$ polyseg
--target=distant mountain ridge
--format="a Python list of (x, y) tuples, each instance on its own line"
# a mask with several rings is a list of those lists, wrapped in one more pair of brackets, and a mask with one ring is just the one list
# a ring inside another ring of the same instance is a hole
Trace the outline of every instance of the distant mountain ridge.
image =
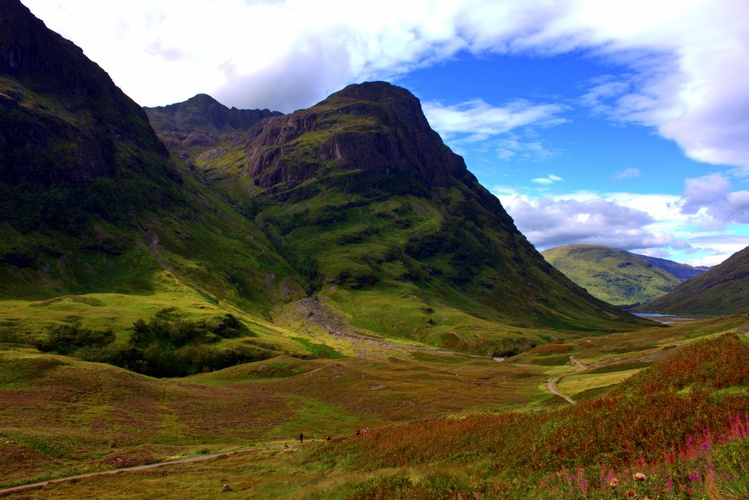
[(681, 280), (643, 257), (626, 251), (603, 246), (587, 245), (566, 245), (543, 251), (542, 255), (553, 265), (576, 283), (585, 288), (593, 295), (612, 304), (619, 306), (632, 306), (646, 303), (666, 293), (678, 285)]
[(635, 254), (653, 265), (662, 269), (668, 272), (679, 279), (683, 281), (690, 279), (711, 269), (711, 266), (693, 266), (686, 264), (680, 263), (665, 259), (637, 254)]
[(638, 306), (637, 311), (662, 313), (718, 315), (731, 314), (744, 314), (749, 313), (749, 247), (736, 253), (720, 264), (699, 275), (692, 278), (676, 287), (667, 294), (649, 303)]

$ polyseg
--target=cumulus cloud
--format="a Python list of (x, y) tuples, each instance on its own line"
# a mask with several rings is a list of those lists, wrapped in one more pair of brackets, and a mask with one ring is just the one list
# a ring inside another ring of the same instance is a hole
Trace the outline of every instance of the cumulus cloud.
[(703, 177), (686, 179), (683, 198), (682, 212), (693, 216), (693, 220), (698, 223), (700, 228), (709, 229), (721, 229), (730, 224), (749, 224), (749, 191), (732, 191), (732, 186), (729, 180), (717, 173)]
[(644, 228), (655, 220), (646, 212), (601, 199), (591, 199), (583, 201), (545, 197), (533, 199), (527, 197), (517, 196), (502, 201), (518, 227), (537, 248), (544, 249), (571, 243), (602, 245), (625, 249), (640, 249), (667, 246), (675, 241), (673, 237), (662, 233), (658, 235)]
[[(543, 189), (516, 188), (509, 186), (495, 186), (492, 190), (499, 198), (521, 232), (540, 250), (567, 244), (587, 244), (608, 246), (696, 265), (715, 265), (749, 245), (749, 230), (744, 226), (734, 226), (727, 230), (701, 224), (707, 210), (703, 204), (697, 207), (699, 216), (684, 211), (688, 198), (676, 195), (617, 192), (605, 193), (582, 191), (552, 196), (543, 194)], [(716, 189), (713, 196), (706, 196), (700, 199), (710, 203), (709, 215), (741, 213), (741, 203), (749, 201), (749, 192), (730, 193)], [(698, 179), (708, 184), (711, 179)], [(713, 179), (714, 183), (720, 186), (720, 182)]]
[[(143, 105), (160, 105), (213, 89), (229, 105), (241, 107), (274, 107), (286, 111), (311, 104), (349, 83), (373, 78), (390, 79), (409, 70), (449, 59), (460, 51), (542, 57), (571, 52), (593, 54), (629, 68), (627, 72), (594, 80), (581, 100), (600, 114), (655, 127), (662, 136), (676, 141), (688, 156), (699, 161), (749, 168), (749, 97), (743, 77), (749, 73), (749, 4), (743, 0), (606, 0), (569, 0), (555, 3), (422, 0), (385, 0), (368, 4), (364, 16), (358, 3), (339, 0), (289, 1), (196, 0), (188, 6), (176, 0), (136, 0), (119, 4), (115, 10), (108, 3), (94, 0), (23, 0), (49, 26), (78, 43), (95, 60), (108, 70), (121, 88)], [(483, 102), (442, 108), (446, 130), (479, 135), (512, 127), (512, 120), (533, 120), (521, 111), (509, 109), (492, 124), (482, 119), (494, 116)], [(466, 106), (485, 112), (474, 130), (464, 131), (467, 125), (459, 119)], [(548, 113), (545, 109), (528, 105), (522, 111)]]

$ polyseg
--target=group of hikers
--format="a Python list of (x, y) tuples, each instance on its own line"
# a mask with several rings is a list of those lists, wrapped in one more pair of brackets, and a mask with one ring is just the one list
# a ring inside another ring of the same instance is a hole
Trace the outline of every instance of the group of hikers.
[[(356, 428), (356, 430), (355, 434), (357, 437), (362, 436), (360, 435), (367, 436), (369, 432), (368, 426), (363, 429), (359, 428)], [(299, 437), (299, 442), (302, 443), (304, 442), (304, 434), (300, 432)], [(325, 439), (326, 441), (330, 441), (331, 437), (328, 435)]]

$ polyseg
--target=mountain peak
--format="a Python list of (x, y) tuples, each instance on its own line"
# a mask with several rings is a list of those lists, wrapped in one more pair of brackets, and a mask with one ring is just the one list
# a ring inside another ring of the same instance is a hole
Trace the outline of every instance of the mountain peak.
[(421, 108), (420, 101), (407, 90), (385, 82), (368, 82), (349, 86), (308, 109), (264, 121), (249, 132), (250, 139), (247, 145), (249, 175), (256, 178), (256, 185), (263, 188), (273, 188), (282, 184), (284, 191), (324, 173), (345, 172), (369, 196), (373, 194), (378, 184), (384, 182), (390, 186), (387, 191), (388, 195), (428, 193), (433, 187), (445, 185), (451, 177), (460, 178), (468, 174), (462, 158), (451, 151), (431, 128)]
[(411, 92), (406, 89), (384, 81), (374, 81), (372, 82), (364, 82), (356, 84), (352, 84), (337, 92), (331, 95), (327, 100), (339, 98), (346, 98), (383, 103), (399, 100), (418, 100)]

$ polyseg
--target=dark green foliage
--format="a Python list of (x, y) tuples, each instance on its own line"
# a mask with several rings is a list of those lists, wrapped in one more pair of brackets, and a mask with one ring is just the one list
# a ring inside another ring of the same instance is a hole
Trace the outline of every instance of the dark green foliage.
[(255, 336), (231, 314), (212, 318), (207, 321), (193, 321), (181, 319), (170, 309), (161, 311), (148, 321), (139, 318), (133, 325), (133, 332), (129, 341), (129, 348), (122, 351), (112, 360), (113, 364), (141, 373), (158, 377), (169, 377), (182, 376), (219, 369), (245, 362), (264, 359), (270, 356), (257, 349), (243, 346), (220, 349), (208, 347), (226, 338), (247, 337)]
[(37, 348), (44, 352), (54, 352), (60, 354), (71, 354), (85, 347), (96, 348), (102, 348), (111, 344), (115, 338), (115, 333), (111, 330), (103, 330), (99, 331), (82, 328), (76, 325), (59, 325), (61, 326), (49, 328), (45, 338), (37, 344)]
[(147, 321), (140, 319), (134, 322), (128, 344), (115, 343), (115, 334), (112, 330), (97, 331), (82, 328), (76, 325), (63, 325), (49, 329), (46, 337), (36, 345), (42, 351), (70, 355), (86, 360), (108, 363), (140, 373), (157, 377), (174, 377), (185, 376), (205, 371), (211, 371), (246, 362), (265, 359), (277, 353), (242, 344), (220, 349), (210, 346), (226, 339), (254, 337), (253, 333), (234, 316), (230, 314), (197, 321), (182, 319), (173, 309), (164, 309)]
[(206, 344), (215, 343), (223, 339), (255, 336), (245, 326), (231, 314), (213, 318), (207, 321), (192, 321), (173, 316), (171, 310), (162, 310), (147, 322), (141, 318), (133, 324), (133, 331), (129, 343), (134, 346), (145, 348), (153, 344), (170, 347), (180, 347), (190, 344)]

